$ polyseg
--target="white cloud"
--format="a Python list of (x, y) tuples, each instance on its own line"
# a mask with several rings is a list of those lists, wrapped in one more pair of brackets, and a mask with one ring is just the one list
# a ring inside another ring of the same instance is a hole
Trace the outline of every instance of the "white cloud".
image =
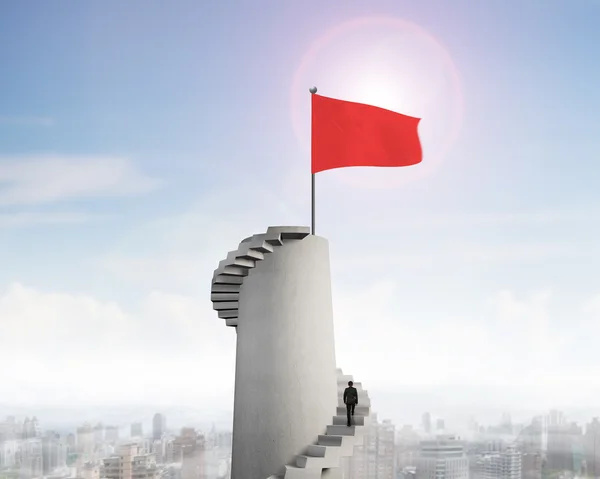
[(538, 323), (542, 323), (547, 322), (549, 302), (552, 294), (548, 291), (542, 291), (536, 292), (524, 299), (518, 299), (512, 291), (502, 290), (491, 299), (491, 303), (495, 306), (499, 319), (508, 323), (523, 323), (530, 320), (534, 320)]
[(0, 393), (3, 397), (21, 402), (58, 403), (62, 401), (128, 404), (139, 402), (146, 404), (172, 400), (191, 405), (196, 401), (221, 400), (229, 395), (233, 384), (235, 333), (216, 317), (208, 300), (200, 300), (177, 295), (154, 292), (145, 297), (137, 307), (127, 311), (117, 303), (100, 301), (90, 296), (42, 292), (17, 284), (13, 284), (0, 294), (0, 317), (3, 325), (0, 340), (0, 358), (5, 365), (13, 365), (3, 369)]
[[(399, 291), (393, 282), (381, 282), (357, 294), (337, 294), (334, 298), (336, 326), (336, 346), (338, 362), (345, 370), (368, 383), (374, 388), (397, 389), (405, 386), (426, 385), (462, 384), (481, 387), (505, 385), (506, 394), (535, 392), (553, 391), (553, 399), (568, 378), (570, 386), (584, 392), (593, 386), (600, 387), (600, 371), (585, 351), (578, 351), (573, 347), (581, 343), (581, 332), (575, 318), (571, 318), (573, 331), (552, 314), (552, 295), (547, 291), (542, 291), (520, 298), (510, 291), (501, 291), (488, 303), (491, 307), (478, 318), (457, 317), (450, 311), (431, 322), (417, 324), (408, 317), (396, 299)], [(596, 338), (600, 332), (600, 324), (586, 330), (586, 334)], [(574, 375), (573, 366), (579, 372)]]
[(359, 377), (368, 378), (368, 382), (374, 386), (398, 386), (410, 384), (426, 385), (457, 381), (481, 382), (487, 380), (488, 374), (499, 369), (502, 365), (497, 363), (496, 349), (484, 325), (476, 326), (458, 318), (444, 317), (435, 322), (435, 326), (425, 324), (419, 327), (407, 326), (408, 320), (395, 300), (397, 288), (393, 282), (377, 283), (359, 294), (334, 297), (338, 362), (343, 369)]
[(0, 158), (0, 205), (38, 204), (83, 197), (125, 196), (145, 193), (154, 189), (160, 185), (159, 181), (140, 173), (128, 159), (117, 157), (71, 156), (44, 155), (42, 156), (10, 157)]
[[(3, 369), (0, 394), (21, 404), (111, 404), (123, 407), (133, 404), (183, 404), (216, 411), (228, 410), (231, 406), (234, 379), (236, 334), (217, 318), (207, 297), (201, 294), (193, 297), (156, 291), (149, 293), (137, 305), (127, 308), (115, 302), (98, 300), (92, 296), (40, 291), (15, 283), (0, 293), (0, 316), (3, 328), (0, 338), (0, 361), (13, 366)], [(563, 398), (583, 401), (600, 376), (597, 366), (579, 358), (575, 375), (571, 364), (563, 364), (572, 344), (564, 339), (564, 330), (554, 328), (549, 293), (543, 292), (520, 298), (507, 291), (499, 293), (491, 303), (490, 315), (477, 321), (447, 315), (434, 323), (415, 325), (409, 322), (395, 300), (398, 290), (395, 282), (383, 281), (363, 290), (361, 294), (335, 292), (334, 305), (338, 365), (374, 390), (396, 390), (417, 385), (436, 387), (439, 393), (448, 384), (464, 384), (483, 392), (489, 384), (502, 389), (509, 395), (552, 394), (550, 404)], [(599, 331), (597, 326), (586, 332), (593, 337)], [(493, 407), (494, 398), (488, 398), (487, 406)], [(376, 407), (383, 398), (374, 398)]]
[(556, 326), (555, 319), (551, 315), (551, 304), (552, 296), (550, 291), (540, 291), (522, 299), (517, 299), (513, 293), (508, 291), (502, 291), (493, 299), (499, 318), (504, 322), (506, 330), (512, 332), (512, 347), (523, 349), (515, 353), (520, 356), (529, 373), (546, 376), (551, 376), (553, 371), (561, 375), (561, 355), (568, 353), (567, 344), (570, 339), (563, 329)]
[(0, 213), (0, 229), (5, 228), (20, 228), (37, 225), (64, 224), (73, 224), (86, 223), (93, 220), (104, 219), (109, 218), (106, 216), (94, 215), (78, 212), (50, 212), (46, 213), (40, 212), (19, 212), (15, 213), (8, 213), (4, 214)]
[[(152, 400), (174, 398), (201, 404), (203, 394), (214, 394), (216, 408), (232, 398), (235, 333), (215, 317), (208, 298), (210, 276), (220, 260), (246, 236), (264, 231), (269, 224), (289, 224), (290, 215), (249, 192), (242, 209), (237, 202), (242, 195), (221, 191), (211, 195), (185, 213), (130, 227), (119, 236), (113, 249), (95, 264), (118, 279), (137, 283), (151, 291), (135, 309), (114, 304), (110, 312), (107, 303), (90, 298), (91, 303), (81, 303), (81, 297), (62, 296), (60, 313), (53, 313), (47, 299), (52, 295), (31, 292), (26, 304), (41, 302), (39, 317), (50, 311), (50, 317), (79, 318), (61, 329), (71, 332), (63, 338), (53, 332), (40, 333), (34, 349), (27, 349), (28, 338), (22, 333), (18, 342), (24, 351), (40, 351), (23, 357), (13, 378), (25, 398), (35, 393), (37, 385), (45, 391), (65, 391), (82, 401), (100, 400), (127, 402), (157, 388), (156, 377), (162, 382)], [(451, 244), (441, 240), (445, 250), (431, 251), (427, 246), (400, 256), (395, 242), (389, 242), (389, 249), (373, 247), (351, 258), (352, 281), (362, 281), (360, 294), (350, 290), (343, 274), (336, 277), (334, 299), (337, 363), (373, 388), (401, 388), (406, 385), (470, 384), (476, 388), (492, 384), (507, 384), (507, 391), (555, 391), (568, 376), (586, 392), (590, 379), (570, 374), (572, 366), (561, 365), (573, 344), (574, 338), (557, 328), (549, 292), (543, 291), (522, 297), (511, 291), (500, 291), (480, 317), (463, 317), (449, 309), (436, 317), (430, 309), (423, 314), (430, 322), (414, 325), (398, 299), (398, 285), (393, 281), (375, 282), (368, 277), (379, 278), (393, 266), (427, 262), (433, 264), (450, 255), (452, 261), (519, 260), (569, 252), (566, 245), (544, 248), (532, 243), (520, 249), (511, 246)], [(364, 237), (353, 243), (341, 236), (331, 241), (332, 254), (340, 254), (341, 249), (355, 251)], [(66, 347), (78, 362), (48, 361), (53, 355), (66, 356)], [(594, 365), (586, 365), (586, 371), (600, 377)], [(45, 344), (63, 345), (55, 354)], [(471, 294), (474, 301), (483, 299), (479, 289)], [(97, 384), (110, 382), (114, 385), (98, 391)], [(42, 380), (33, 379), (36, 370), (45, 372)], [(117, 331), (113, 336), (102, 333), (102, 327)], [(119, 336), (120, 325), (133, 324)], [(583, 364), (585, 360), (572, 357), (573, 364)], [(188, 291), (190, 296), (164, 293)], [(60, 388), (50, 387), (61, 376)], [(106, 314), (119, 320), (100, 319)], [(35, 316), (19, 314), (21, 320)], [(0, 302), (0, 318), (5, 313)]]

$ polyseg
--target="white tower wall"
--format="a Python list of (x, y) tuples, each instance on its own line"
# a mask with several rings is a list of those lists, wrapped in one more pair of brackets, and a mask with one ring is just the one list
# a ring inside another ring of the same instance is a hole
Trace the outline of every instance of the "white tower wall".
[(303, 453), (307, 445), (313, 444), (331, 422), (337, 406), (336, 368), (328, 240), (312, 235), (300, 239), (285, 240), (251, 269), (239, 288), (237, 331), (237, 345), (232, 465), (232, 479), (265, 479), (272, 475), (285, 472), (284, 465), (293, 463), (297, 454)]

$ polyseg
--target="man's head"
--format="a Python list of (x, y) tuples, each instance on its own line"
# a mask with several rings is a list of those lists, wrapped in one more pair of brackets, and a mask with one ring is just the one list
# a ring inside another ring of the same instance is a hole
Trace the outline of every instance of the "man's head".
[(348, 384), (349, 387), (352, 387), (353, 385), (353, 381), (349, 381)]

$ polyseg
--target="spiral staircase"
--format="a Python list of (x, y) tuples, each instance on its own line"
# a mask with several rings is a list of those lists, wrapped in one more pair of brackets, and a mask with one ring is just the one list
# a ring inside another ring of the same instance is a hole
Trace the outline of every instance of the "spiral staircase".
[[(364, 427), (369, 425), (370, 415), (370, 399), (367, 391), (363, 389), (361, 383), (353, 383), (359, 395), (351, 427), (347, 426), (346, 406), (343, 402), (343, 392), (348, 382), (353, 380), (352, 376), (343, 374), (342, 369), (337, 369), (338, 400), (337, 408), (331, 422), (323, 428), (325, 434), (318, 436), (313, 444), (307, 444), (305, 449), (299, 452), (292, 463), (285, 465), (285, 473), (278, 475), (273, 475), (266, 479), (342, 479), (342, 459), (353, 456), (354, 448), (363, 444)], [(310, 234), (309, 227), (268, 227), (266, 234), (258, 234), (243, 240), (238, 249), (228, 253), (226, 259), (220, 262), (212, 277), (211, 300), (219, 318), (224, 319), (227, 327), (238, 327), (238, 307), (240, 290), (244, 280), (258, 263), (289, 240), (301, 240)]]

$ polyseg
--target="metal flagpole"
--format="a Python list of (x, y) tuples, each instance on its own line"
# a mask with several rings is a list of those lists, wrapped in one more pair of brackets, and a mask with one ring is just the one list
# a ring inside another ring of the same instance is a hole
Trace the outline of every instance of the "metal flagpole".
[[(315, 175), (312, 171), (312, 156), (311, 158), (311, 234), (315, 236)], [(314, 86), (309, 89), (309, 92), (313, 95), (317, 93), (317, 88), (318, 87)], [(311, 108), (311, 142), (312, 140), (312, 106)], [(311, 156), (312, 154), (312, 145), (311, 147)]]
[(311, 174), (311, 234), (315, 236), (315, 174)]

